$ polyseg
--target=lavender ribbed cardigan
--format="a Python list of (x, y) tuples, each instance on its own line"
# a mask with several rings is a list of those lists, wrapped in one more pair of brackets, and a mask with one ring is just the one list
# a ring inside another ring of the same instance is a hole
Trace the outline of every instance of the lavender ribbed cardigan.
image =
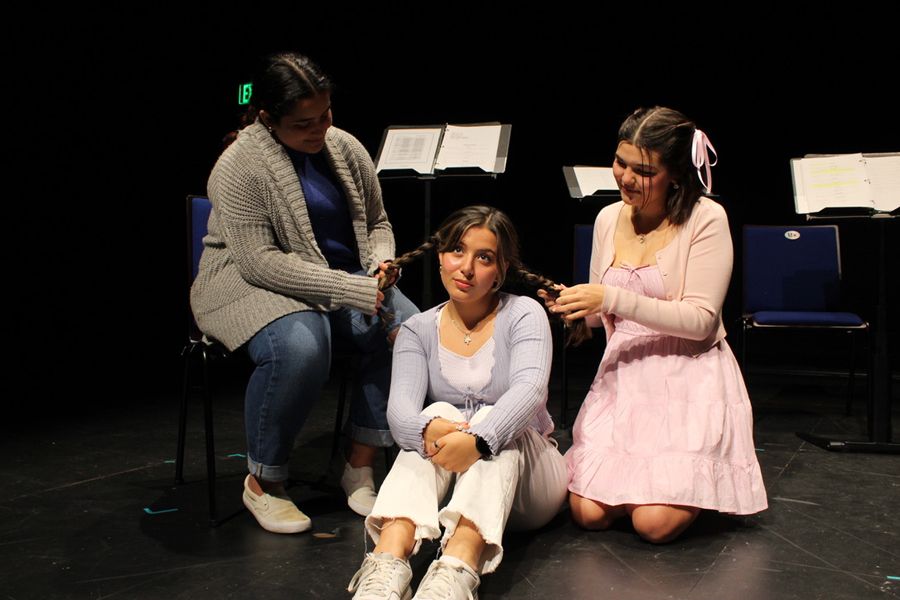
[[(332, 311), (343, 306), (370, 313), (376, 305), (377, 279), (330, 268), (315, 238), (296, 170), (285, 150), (258, 121), (241, 131), (238, 137), (222, 154), (209, 177), (208, 192), (213, 206), (197, 278), (191, 289), (191, 306), (200, 330), (234, 350), (275, 319), (302, 310)], [(383, 207), (380, 188), (371, 157), (355, 137), (333, 126), (327, 131), (324, 155), (347, 200), (361, 265), (371, 273), (379, 262), (394, 257), (394, 236)]]
[(393, 437), (402, 449), (417, 451), (425, 457), (422, 434), (430, 418), (420, 414), (426, 404), (443, 401), (458, 407), (468, 418), (483, 405), (493, 405), (493, 409), (483, 421), (473, 426), (470, 431), (484, 438), (495, 455), (530, 426), (546, 436), (553, 430), (553, 422), (546, 408), (548, 382), (552, 356), (552, 339), (546, 314), (542, 306), (532, 298), (501, 293), (501, 300), (494, 325), (494, 365), (490, 381), (483, 389), (463, 392), (450, 385), (440, 367), (438, 330), (435, 324), (435, 313), (440, 306), (410, 317), (402, 326), (394, 347), (391, 387), (387, 415)]

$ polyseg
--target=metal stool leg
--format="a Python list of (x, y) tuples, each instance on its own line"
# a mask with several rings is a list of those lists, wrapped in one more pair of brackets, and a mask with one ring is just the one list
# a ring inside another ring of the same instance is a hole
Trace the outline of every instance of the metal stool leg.
[(217, 523), (217, 514), (215, 492), (216, 469), (215, 465), (214, 436), (211, 395), (209, 385), (208, 366), (209, 362), (207, 348), (201, 348), (203, 364), (203, 387), (204, 421), (206, 444), (206, 453), (208, 488), (209, 514), (210, 525), (215, 527)]

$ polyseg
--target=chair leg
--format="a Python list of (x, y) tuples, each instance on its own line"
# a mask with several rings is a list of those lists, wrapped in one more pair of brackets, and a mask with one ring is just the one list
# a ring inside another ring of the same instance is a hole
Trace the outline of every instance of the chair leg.
[(331, 463), (338, 454), (345, 405), (348, 383), (348, 377), (346, 373), (341, 376), (338, 399), (337, 410), (335, 421), (330, 459)]
[[(869, 440), (876, 440), (875, 417), (875, 409), (876, 395), (878, 392), (878, 385), (875, 381), (875, 376), (878, 371), (876, 363), (876, 336), (870, 324), (866, 329), (866, 353), (868, 357), (866, 362), (867, 368), (865, 397), (866, 401), (866, 411), (867, 435)], [(890, 393), (890, 387), (888, 387), (888, 393)], [(886, 439), (890, 440), (890, 436)]]
[(203, 395), (206, 449), (209, 513), (210, 526), (215, 527), (217, 523), (217, 514), (215, 492), (216, 471), (215, 462), (214, 437), (211, 396), (209, 384), (209, 362), (207, 348), (201, 348), (203, 365), (203, 386), (202, 391)]
[(186, 428), (188, 398), (190, 391), (190, 365), (194, 348), (193, 343), (184, 349), (182, 353), (184, 358), (184, 367), (182, 393), (179, 415), (178, 436), (176, 455), (176, 460), (175, 485), (179, 485), (184, 483), (183, 474)]
[[(874, 388), (872, 382), (874, 370), (874, 364), (863, 362), (868, 365), (866, 372), (865, 387), (863, 396), (866, 402), (869, 403)], [(868, 325), (864, 331), (865, 355), (867, 356), (871, 354), (873, 341), (871, 328)]]
[(848, 384), (847, 397), (845, 409), (845, 414), (849, 417), (852, 413), (853, 394), (855, 381), (855, 343), (856, 337), (853, 330), (847, 330), (846, 332), (850, 337), (850, 361), (848, 379)]
[(560, 428), (563, 429), (567, 428), (568, 403), (568, 384), (567, 363), (566, 340), (566, 329), (563, 323), (560, 328), (559, 357), (560, 355), (561, 395)]
[(741, 347), (740, 351), (741, 357), (741, 369), (746, 382), (748, 376), (746, 363), (747, 357), (748, 336), (750, 328), (746, 320), (742, 320), (742, 324)]

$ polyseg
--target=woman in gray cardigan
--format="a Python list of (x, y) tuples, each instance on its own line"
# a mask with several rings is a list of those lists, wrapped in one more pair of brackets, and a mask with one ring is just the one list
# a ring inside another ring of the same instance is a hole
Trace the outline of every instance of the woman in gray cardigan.
[[(259, 115), (222, 154), (209, 177), (208, 190), (213, 206), (198, 275), (192, 287), (191, 306), (200, 329), (232, 350), (244, 347), (256, 365), (246, 391), (245, 412), (249, 470), (243, 495), (244, 503), (264, 529), (284, 534), (308, 530), (312, 524), (284, 492), (290, 449), (328, 375), (333, 334), (346, 339), (363, 355), (349, 417), (351, 449), (341, 482), (352, 510), (367, 515), (376, 499), (371, 467), (377, 447), (393, 445), (385, 415), (391, 364), (391, 344), (401, 321), (418, 310), (396, 287), (381, 293), (377, 285), (394, 253), (394, 238), (383, 205), (374, 166), (364, 147), (352, 135), (331, 126), (331, 81), (308, 59), (295, 53), (271, 56), (254, 82), (253, 101)], [(392, 321), (383, 325), (375, 315), (383, 308)]]
[[(552, 347), (546, 311), (533, 299), (500, 292), (508, 272), (552, 290), (553, 283), (525, 272), (519, 261), (515, 230), (507, 216), (492, 207), (472, 206), (453, 213), (424, 248), (437, 249), (442, 281), (450, 300), (405, 322), (397, 339), (388, 414), (391, 430), (402, 451), (382, 486), (365, 528), (376, 544), (349, 585), (356, 599), (409, 598), (412, 573), (407, 558), (418, 550), (423, 539), (441, 539), (442, 557), (433, 562), (419, 587), (416, 598), (471, 598), (480, 583), (480, 575), (494, 571), (503, 558), (502, 536), (505, 528), (530, 529), (541, 527), (556, 515), (566, 499), (567, 477), (564, 460), (549, 435), (554, 427), (546, 406)], [(455, 480), (449, 502), (439, 511), (440, 503)], [(396, 265), (406, 261), (409, 254), (396, 260)]]

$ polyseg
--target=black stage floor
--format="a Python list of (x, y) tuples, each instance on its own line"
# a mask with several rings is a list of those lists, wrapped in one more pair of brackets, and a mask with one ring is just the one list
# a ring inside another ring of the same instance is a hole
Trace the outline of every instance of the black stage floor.
[[(293, 498), (314, 520), (313, 533), (285, 536), (264, 532), (242, 508), (240, 497), (244, 468), (241, 400), (242, 371), (221, 373), (216, 412), (218, 495), (222, 514), (233, 515), (215, 529), (207, 527), (202, 428), (199, 403), (193, 404), (188, 434), (187, 484), (173, 488), (177, 393), (132, 403), (125, 395), (119, 405), (61, 419), (37, 418), (3, 437), (2, 481), (6, 482), (0, 508), (0, 599), (96, 598), (137, 599), (229, 598), (350, 598), (344, 589), (364, 554), (363, 522), (346, 507), (337, 482), (338, 464), (328, 464), (337, 385), (330, 384), (299, 441), (292, 464)], [(770, 510), (746, 519), (706, 513), (677, 542), (656, 546), (641, 541), (626, 525), (600, 534), (578, 530), (565, 512), (538, 533), (506, 536), (506, 557), (498, 573), (483, 578), (480, 598), (651, 599), (851, 599), (900, 597), (900, 460), (897, 456), (829, 453), (799, 440), (796, 430), (859, 438), (866, 423), (861, 388), (851, 417), (844, 416), (844, 389), (840, 380), (756, 376), (749, 382), (756, 415), (756, 444), (770, 500)], [(571, 398), (582, 397), (592, 373), (573, 367)], [(418, 581), (435, 552), (433, 543), (412, 560)], [(551, 392), (551, 413), (557, 414), (558, 387)], [(571, 443), (565, 430), (556, 434), (564, 450)], [(894, 410), (893, 430), (900, 431), (900, 415)]]

